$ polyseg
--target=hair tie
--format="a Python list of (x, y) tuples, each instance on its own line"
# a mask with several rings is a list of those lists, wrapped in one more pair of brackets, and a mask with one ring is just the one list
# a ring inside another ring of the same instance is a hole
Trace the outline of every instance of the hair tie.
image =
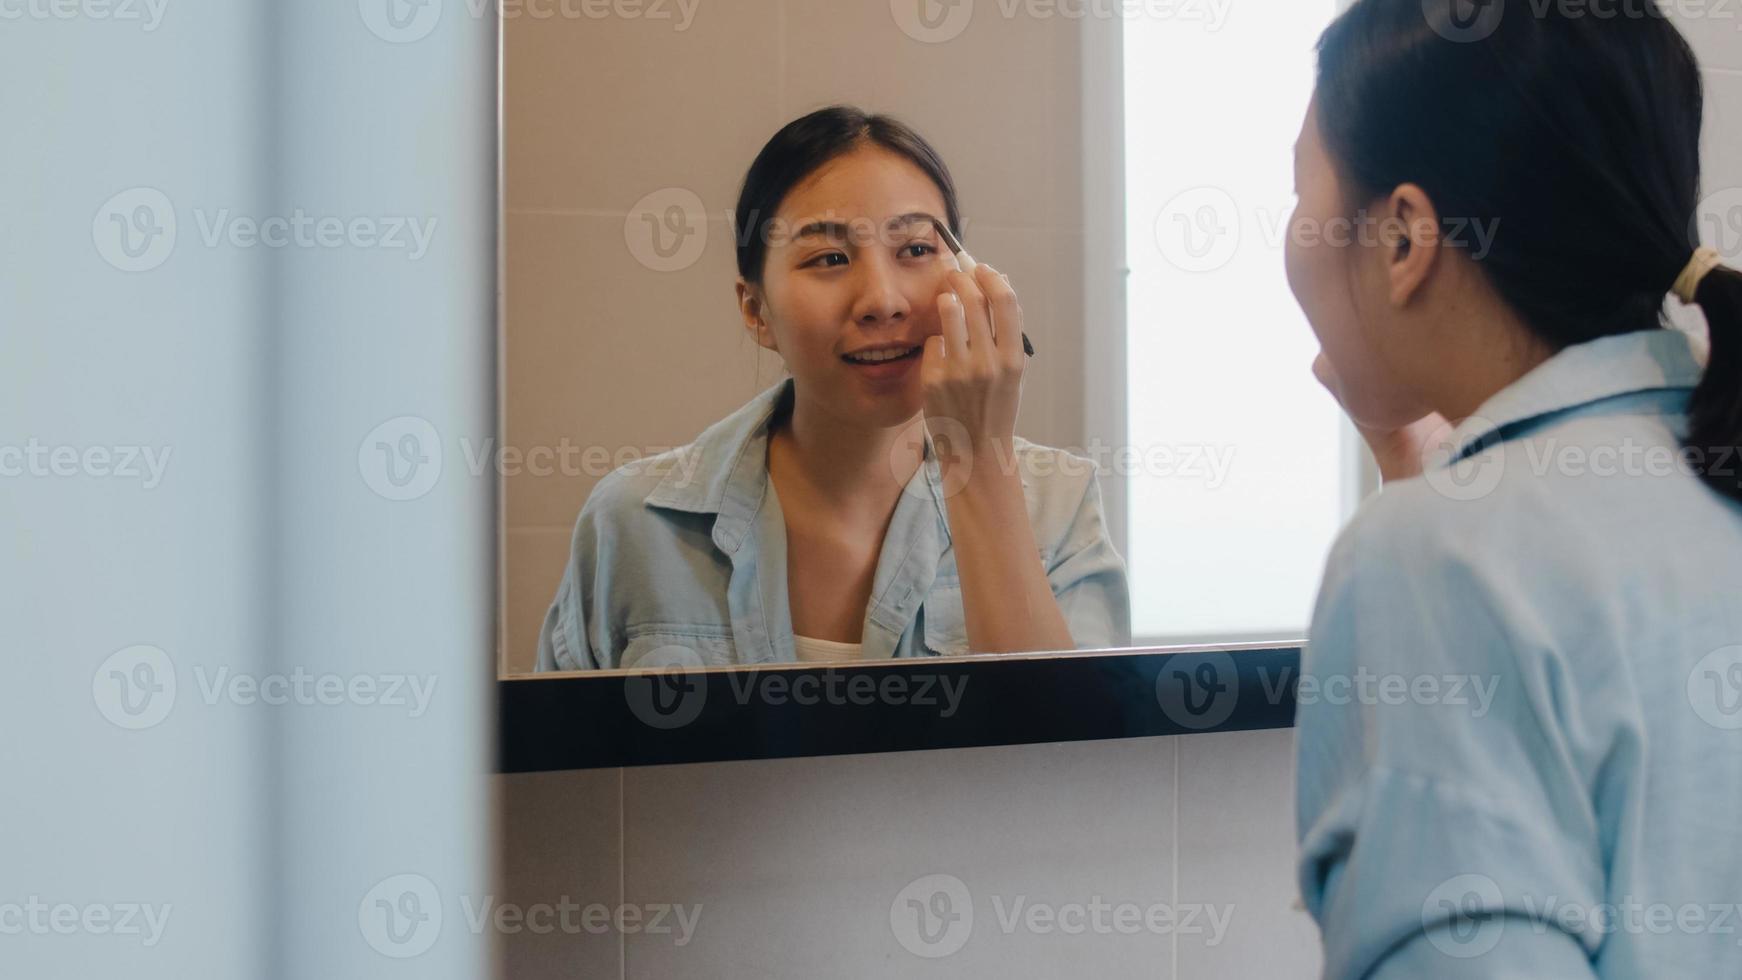
[(1695, 305), (1698, 288), (1702, 280), (1715, 268), (1722, 264), (1722, 257), (1718, 250), (1710, 246), (1703, 246), (1696, 249), (1693, 255), (1674, 283), (1672, 291), (1684, 304)]

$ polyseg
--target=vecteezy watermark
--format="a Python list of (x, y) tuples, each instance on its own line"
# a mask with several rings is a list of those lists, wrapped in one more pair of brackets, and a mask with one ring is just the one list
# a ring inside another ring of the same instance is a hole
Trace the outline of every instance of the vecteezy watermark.
[[(348, 705), (404, 709), (410, 718), (420, 718), (427, 711), (437, 687), (437, 675), (315, 673), (299, 665), (288, 672), (256, 674), (221, 666), (215, 669), (202, 664), (192, 667), (197, 692), (208, 707), (224, 702), (243, 707), (258, 705), (311, 707)], [(168, 717), (177, 700), (179, 688), (174, 661), (159, 647), (137, 644), (115, 652), (99, 664), (92, 675), (92, 696), (99, 713), (116, 726), (132, 731), (157, 726)]]
[[(674, 33), (686, 32), (694, 22), (701, 0), (463, 0), (464, 12), (475, 20), (497, 15), (503, 20), (620, 20), (670, 24)], [(373, 34), (388, 42), (400, 44), (418, 41), (432, 33), (440, 21), (444, 7), (453, 0), (358, 0), (359, 12), (364, 23)]]
[(1495, 429), (1492, 421), (1473, 415), (1460, 424), (1444, 423), (1424, 439), (1420, 447), (1422, 474), (1428, 485), (1442, 496), (1455, 501), (1471, 501), (1485, 498), (1499, 486), (1506, 469), (1506, 454), (1503, 448), (1487, 446), (1484, 441)]
[[(671, 936), (673, 946), (685, 946), (694, 938), (704, 906), (667, 903), (581, 903), (564, 894), (552, 902), (521, 903), (501, 901), (494, 895), (460, 895), (457, 902), (464, 927), (473, 935), (500, 934), (626, 935)], [(418, 956), (430, 949), (440, 937), (446, 920), (440, 891), (434, 882), (424, 875), (407, 873), (390, 876), (371, 887), (359, 902), (357, 917), (360, 932), (368, 945), (384, 956), (400, 959)]]
[[(978, 0), (982, 9), (995, 9), (997, 15), (1006, 20), (1022, 17), (1033, 20), (1157, 20), (1199, 25), (1208, 33), (1219, 32), (1227, 22), (1233, 0)], [(914, 40), (931, 44), (947, 42), (961, 35), (972, 22), (977, 0), (890, 0), (891, 15), (902, 32)]]
[[(910, 706), (934, 710), (939, 718), (951, 718), (959, 711), (969, 678), (964, 674), (947, 671), (882, 671), (871, 672), (751, 670), (727, 673), (725, 689), (735, 705), (827, 705), (843, 707)], [(652, 728), (670, 730), (691, 724), (699, 717), (709, 698), (708, 676), (700, 671), (708, 664), (692, 644), (703, 641), (680, 642), (675, 638), (636, 656), (624, 681), (626, 702), (637, 719)]]
[(1737, 22), (1739, 5), (1735, 0), (1421, 0), (1424, 16), (1437, 33), (1448, 40), (1460, 43), (1480, 42), (1493, 35), (1507, 15), (1541, 20), (1553, 17), (1569, 20), (1636, 20), (1665, 17), (1678, 21), (1719, 20)]
[[(469, 476), (599, 478), (618, 472), (627, 474), (656, 473), (684, 487), (693, 485), (703, 455), (692, 446), (677, 447), (581, 444), (563, 437), (554, 445), (501, 445), (493, 436), (476, 442), (464, 435), (457, 441), (463, 468)], [(425, 418), (407, 415), (387, 420), (374, 427), (357, 446), (358, 471), (366, 486), (380, 496), (393, 501), (411, 501), (427, 495), (438, 484), (448, 453), (438, 430)]]
[(1157, 700), (1166, 718), (1190, 730), (1205, 730), (1225, 723), (1244, 698), (1259, 698), (1264, 705), (1279, 705), (1292, 698), (1297, 705), (1438, 706), (1467, 709), (1473, 718), (1482, 719), (1490, 713), (1502, 679), (1497, 675), (1379, 672), (1360, 664), (1352, 673), (1303, 672), (1293, 666), (1276, 669), (1264, 663), (1256, 663), (1244, 681), (1233, 653), (1226, 651), (1176, 653), (1164, 659), (1155, 682)]
[[(194, 208), (193, 215), (201, 243), (206, 247), (332, 249), (404, 251), (410, 261), (418, 261), (428, 252), (439, 221), (435, 216), (362, 215), (358, 216), (314, 215), (299, 207), (284, 215), (257, 216), (236, 213), (229, 208)], [(176, 248), (179, 225), (176, 209), (166, 194), (155, 188), (139, 187), (119, 192), (103, 203), (93, 219), (92, 238), (99, 255), (114, 268), (128, 272), (147, 272), (165, 263)]]
[(124, 272), (145, 272), (162, 265), (174, 250), (178, 229), (175, 209), (166, 194), (154, 188), (137, 187), (114, 194), (97, 211), (93, 219), (92, 238), (100, 256), (113, 267)]
[(1716, 649), (1700, 659), (1689, 673), (1686, 686), (1687, 696), (1691, 707), (1702, 720), (1713, 727), (1726, 730), (1742, 730), (1742, 644)]
[(0, 0), (0, 21), (33, 20), (56, 20), (60, 21), (83, 20), (141, 24), (144, 32), (154, 32), (161, 23), (169, 0)]
[(1506, 12), (1506, 0), (1421, 0), (1423, 15), (1430, 27), (1444, 39), (1458, 43), (1474, 43), (1490, 37), (1499, 26)]
[(226, 665), (213, 670), (197, 664), (192, 670), (203, 701), (210, 707), (225, 702), (241, 706), (260, 704), (271, 706), (335, 706), (348, 705), (406, 709), (407, 717), (415, 719), (426, 713), (436, 690), (438, 675), (417, 675), (392, 673), (364, 674), (313, 673), (299, 665), (287, 673), (279, 672), (262, 675), (234, 671)]
[(1178, 725), (1191, 730), (1204, 730), (1223, 724), (1232, 714), (1240, 701), (1241, 685), (1238, 667), (1232, 655), (1224, 650), (1174, 654), (1164, 659), (1155, 682), (1156, 697), (1163, 714)]
[(46, 902), (36, 895), (29, 895), (24, 902), (0, 902), (0, 935), (108, 935), (139, 938), (144, 949), (155, 947), (161, 940), (173, 908), (172, 904), (128, 903), (82, 904)]
[(708, 219), (704, 203), (695, 192), (685, 188), (664, 188), (648, 193), (632, 206), (625, 218), (623, 231), (625, 243), (631, 254), (644, 268), (661, 273), (680, 271), (693, 265), (704, 253), (708, 238)]
[(927, 415), (914, 421), (892, 444), (888, 456), (889, 472), (909, 495), (925, 499), (933, 493), (929, 481), (911, 478), (916, 439), (929, 438), (932, 454), (938, 465), (936, 493), (949, 500), (966, 487), (976, 468), (989, 467), (1001, 475), (1086, 480), (1094, 477), (1126, 480), (1136, 477), (1204, 484), (1209, 490), (1218, 490), (1228, 482), (1238, 449), (1233, 445), (1183, 444), (1115, 444), (1096, 438), (1086, 446), (1069, 450), (1035, 447), (1020, 449), (1006, 441), (994, 441), (990, 455), (976, 456), (967, 427), (953, 418)]
[(585, 445), (563, 438), (554, 445), (515, 446), (498, 444), (493, 437), (474, 444), (467, 436), (458, 440), (467, 471), (471, 476), (480, 477), (492, 473), (500, 476), (571, 477), (599, 478), (620, 470), (632, 473), (647, 471), (673, 475), (680, 486), (691, 486), (703, 456), (691, 446), (666, 446), (656, 447)]
[[(1206, 936), (1205, 945), (1215, 947), (1224, 940), (1235, 909), (1232, 905), (1111, 902), (1099, 894), (1060, 903), (1036, 901), (1025, 895), (993, 894), (990, 901), (997, 929), (1001, 934), (1129, 936), (1140, 935)], [(975, 929), (975, 901), (966, 883), (952, 874), (932, 874), (913, 880), (897, 892), (889, 907), (890, 930), (903, 949), (920, 958), (935, 959), (953, 955), (965, 947)]]
[(650, 903), (609, 905), (597, 902), (582, 904), (563, 894), (556, 902), (518, 903), (498, 901), (493, 895), (475, 901), (471, 896), (461, 896), (459, 901), (464, 920), (474, 935), (490, 931), (510, 935), (526, 932), (541, 935), (557, 933), (568, 935), (604, 935), (608, 934), (672, 936), (671, 945), (685, 947), (694, 937), (703, 909), (703, 904)]
[(174, 666), (167, 653), (160, 648), (142, 644), (121, 649), (108, 656), (94, 671), (92, 681), (93, 700), (100, 713), (113, 724), (124, 729), (139, 730), (155, 727), (168, 717), (177, 697), (177, 680)]
[(423, 497), (435, 487), (441, 475), (443, 463), (443, 446), (437, 430), (428, 420), (415, 416), (401, 416), (381, 422), (365, 436), (358, 446), (357, 457), (359, 472), (366, 486), (378, 495), (390, 501), (409, 501)]
[(1460, 874), (1441, 883), (1429, 892), (1422, 905), (1421, 919), (1431, 943), (1443, 953), (1454, 958), (1472, 958), (1489, 952), (1500, 942), (1504, 928), (1504, 903), (1499, 886), (1492, 878), (1477, 874)]
[[(1404, 239), (1410, 230), (1399, 218), (1373, 215), (1362, 208), (1352, 215), (1319, 219), (1298, 215), (1293, 208), (1260, 206), (1248, 212), (1227, 190), (1212, 186), (1200, 186), (1177, 193), (1158, 211), (1152, 225), (1152, 237), (1163, 258), (1174, 267), (1188, 273), (1208, 273), (1224, 268), (1237, 256), (1248, 237), (1255, 234), (1266, 248), (1275, 252), (1289, 242), (1300, 248), (1340, 248), (1385, 246)], [(1478, 262), (1488, 255), (1501, 220), (1442, 217), (1436, 226), (1415, 229), (1416, 237), (1429, 236), (1444, 244), (1465, 249)]]
[(1692, 221), (1691, 238), (1695, 241), (1702, 241), (1717, 249), (1731, 266), (1742, 264), (1742, 187), (1725, 187), (1708, 194), (1701, 202)]
[(1736, 936), (1742, 926), (1742, 904), (1646, 901), (1627, 894), (1615, 901), (1593, 902), (1570, 901), (1560, 895), (1508, 894), (1494, 878), (1480, 873), (1462, 873), (1446, 880), (1431, 890), (1422, 906), (1422, 923), (1432, 945), (1450, 958), (1469, 959), (1494, 950), (1508, 928), (1527, 928), (1539, 936), (1551, 929), (1571, 935), (1713, 935)]
[(1268, 703), (1280, 703), (1288, 685), (1293, 682), (1296, 703), (1301, 705), (1324, 704), (1335, 706), (1446, 706), (1470, 709), (1470, 717), (1477, 719), (1485, 718), (1490, 711), (1501, 680), (1500, 675), (1378, 673), (1361, 664), (1353, 673), (1297, 673), (1291, 668), (1275, 673), (1262, 666), (1257, 669), (1258, 680)]
[[(1613, 443), (1566, 441), (1554, 434), (1522, 441), (1518, 449), (1529, 475), (1539, 480), (1552, 475), (1574, 479), (1609, 478), (1734, 477), (1742, 472), (1742, 453), (1734, 446), (1699, 447), (1640, 441), (1629, 437)], [(1500, 484), (1509, 465), (1507, 452), (1493, 442), (1495, 426), (1490, 420), (1474, 416), (1457, 425), (1445, 424), (1422, 442), (1421, 459), (1425, 480), (1435, 491), (1451, 500), (1470, 501), (1488, 497)]]
[(391, 876), (377, 883), (362, 896), (357, 909), (357, 920), (360, 932), (369, 946), (384, 956), (397, 959), (412, 958), (427, 952), (439, 938), (444, 923), (440, 893), (433, 881), (423, 875), (405, 873)]
[(100, 446), (45, 445), (32, 437), (23, 445), (0, 445), (0, 477), (67, 478), (76, 477), (142, 480), (142, 489), (153, 490), (161, 483), (172, 453), (172, 447), (126, 445)]

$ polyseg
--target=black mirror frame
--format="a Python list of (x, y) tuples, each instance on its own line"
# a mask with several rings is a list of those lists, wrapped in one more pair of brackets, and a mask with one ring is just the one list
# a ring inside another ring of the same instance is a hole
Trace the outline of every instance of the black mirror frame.
[(1301, 643), (1146, 648), (1120, 651), (897, 660), (840, 666), (792, 665), (674, 671), (526, 675), (498, 680), (498, 772), (515, 773), (805, 757), (1122, 738), (1293, 727)]

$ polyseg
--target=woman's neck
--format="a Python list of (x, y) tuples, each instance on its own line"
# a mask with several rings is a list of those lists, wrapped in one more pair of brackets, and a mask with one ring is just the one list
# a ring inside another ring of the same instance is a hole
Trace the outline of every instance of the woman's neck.
[(1465, 304), (1432, 328), (1432, 334), (1442, 339), (1419, 366), (1425, 380), (1422, 389), (1433, 409), (1455, 425), (1474, 415), (1481, 406), (1502, 390), (1509, 387), (1554, 355), (1555, 349), (1532, 330), (1522, 317), (1496, 297), (1481, 297), (1483, 301), (1466, 298)]
[(868, 509), (870, 513), (887, 515), (923, 461), (924, 429), (912, 424), (894, 428), (849, 425), (809, 404), (795, 394), (794, 402), (783, 418), (777, 417), (770, 445), (770, 468), (786, 479), (796, 479), (804, 490), (843, 509)]

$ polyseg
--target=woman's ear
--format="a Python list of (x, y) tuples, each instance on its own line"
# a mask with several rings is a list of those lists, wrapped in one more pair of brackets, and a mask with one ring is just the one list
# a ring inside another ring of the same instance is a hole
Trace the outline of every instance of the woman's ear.
[(773, 331), (768, 321), (766, 301), (760, 286), (751, 284), (740, 276), (736, 282), (737, 302), (747, 331), (759, 346), (778, 353), (778, 348)]
[(1388, 202), (1386, 246), (1391, 303), (1397, 307), (1406, 306), (1420, 291), (1433, 272), (1440, 255), (1441, 238), (1439, 217), (1432, 201), (1422, 188), (1414, 184), (1403, 184), (1393, 191)]

